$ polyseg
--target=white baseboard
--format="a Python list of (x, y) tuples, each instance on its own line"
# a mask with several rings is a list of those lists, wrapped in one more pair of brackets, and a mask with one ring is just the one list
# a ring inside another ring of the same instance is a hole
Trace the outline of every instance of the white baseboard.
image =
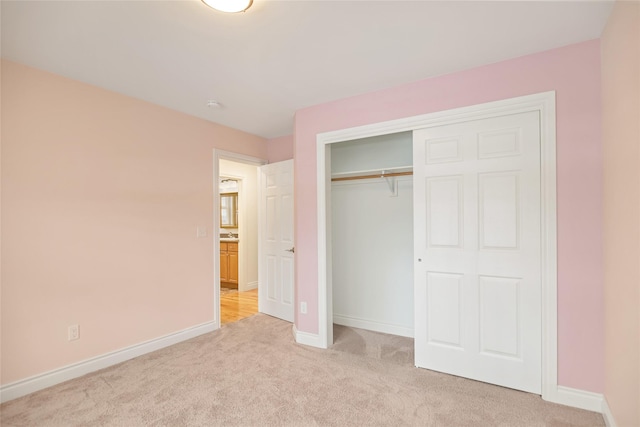
[(298, 331), (294, 323), (292, 329), (295, 340), (298, 344), (306, 345), (318, 348), (326, 348), (322, 344), (319, 334), (315, 334), (299, 331)]
[(244, 290), (247, 291), (255, 289), (259, 288), (258, 287), (258, 281), (253, 281), (255, 282), (251, 282), (247, 283)]
[(0, 402), (5, 402), (52, 386), (87, 374), (131, 359), (178, 343), (212, 331), (218, 329), (216, 322), (208, 322), (161, 337), (137, 344), (102, 355), (34, 376), (1, 386), (0, 391)]
[(343, 315), (333, 314), (333, 323), (339, 325), (363, 329), (378, 332), (400, 336), (414, 338), (414, 333), (413, 329), (397, 325), (389, 324), (363, 319)]
[(602, 394), (585, 391), (563, 386), (557, 386), (556, 391), (542, 397), (546, 400), (555, 403), (600, 413), (602, 412), (604, 397)]
[(602, 405), (602, 413), (605, 423), (607, 427), (617, 427), (617, 425), (614, 418), (607, 401), (606, 398), (603, 398)]

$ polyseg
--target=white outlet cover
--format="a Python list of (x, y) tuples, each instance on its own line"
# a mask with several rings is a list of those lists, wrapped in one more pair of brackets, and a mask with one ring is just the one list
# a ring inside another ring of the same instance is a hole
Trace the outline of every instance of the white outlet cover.
[(68, 340), (71, 341), (79, 339), (79, 326), (77, 325), (72, 325), (68, 327)]

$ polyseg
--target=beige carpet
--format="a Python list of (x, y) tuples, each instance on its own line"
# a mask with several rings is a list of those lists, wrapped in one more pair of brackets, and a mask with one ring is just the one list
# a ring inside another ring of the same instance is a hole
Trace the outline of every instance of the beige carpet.
[(321, 350), (295, 344), (289, 323), (259, 314), (191, 340), (6, 403), (0, 407), (2, 426), (339, 426), (604, 426), (602, 415), (545, 402), (538, 396), (412, 367), (413, 345), (410, 339), (336, 326), (335, 331), (336, 343), (331, 350)]

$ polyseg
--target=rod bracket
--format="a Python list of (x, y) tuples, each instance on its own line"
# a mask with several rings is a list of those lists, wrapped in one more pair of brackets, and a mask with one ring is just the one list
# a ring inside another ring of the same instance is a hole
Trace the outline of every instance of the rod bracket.
[(385, 173), (386, 171), (383, 170), (380, 177), (385, 179), (389, 188), (390, 192), (390, 197), (397, 197), (398, 193), (398, 182), (395, 176), (388, 177)]

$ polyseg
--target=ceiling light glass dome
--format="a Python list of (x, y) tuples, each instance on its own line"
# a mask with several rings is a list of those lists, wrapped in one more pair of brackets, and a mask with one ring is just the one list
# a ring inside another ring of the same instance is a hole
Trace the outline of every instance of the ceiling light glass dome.
[(202, 0), (205, 4), (217, 10), (230, 13), (242, 12), (247, 10), (252, 4), (254, 0)]

